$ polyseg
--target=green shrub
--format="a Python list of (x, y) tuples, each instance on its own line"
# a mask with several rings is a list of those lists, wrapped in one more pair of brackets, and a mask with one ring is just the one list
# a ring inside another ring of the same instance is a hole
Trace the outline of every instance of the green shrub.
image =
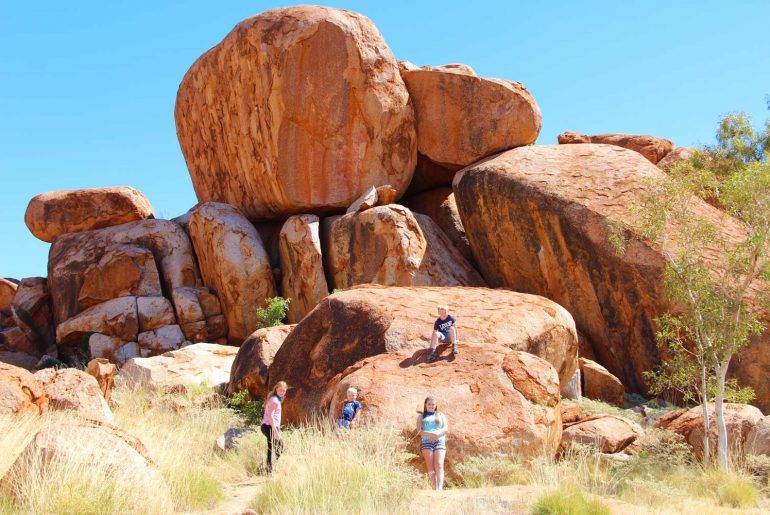
[(455, 465), (455, 469), (460, 477), (460, 483), (464, 486), (470, 488), (519, 484), (527, 484), (529, 477), (527, 470), (520, 464), (509, 458), (493, 456), (472, 456)]
[(573, 487), (561, 487), (545, 494), (538, 498), (532, 508), (531, 514), (536, 515), (610, 515), (610, 510), (606, 505), (597, 499), (587, 498), (582, 491)]
[(257, 329), (262, 328), (282, 325), (290, 304), (290, 299), (286, 299), (279, 296), (266, 299), (266, 307), (261, 307), (256, 309), (257, 325)]
[(250, 426), (261, 424), (263, 412), (263, 401), (260, 399), (250, 399), (248, 391), (243, 390), (233, 394), (229, 400), (227, 405), (242, 416), (245, 425)]

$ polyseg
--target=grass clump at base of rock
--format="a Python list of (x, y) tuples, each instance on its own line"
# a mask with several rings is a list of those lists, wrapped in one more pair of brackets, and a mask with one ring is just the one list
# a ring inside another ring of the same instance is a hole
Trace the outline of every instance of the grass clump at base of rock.
[(610, 515), (611, 511), (604, 503), (597, 499), (593, 499), (574, 486), (564, 486), (548, 492), (538, 498), (533, 505), (531, 511), (532, 515)]
[(286, 452), (274, 466), (274, 473), (250, 505), (259, 513), (395, 513), (406, 512), (415, 490), (420, 485), (420, 474), (407, 463), (412, 456), (405, 451), (406, 443), (396, 430), (384, 427), (364, 426), (337, 434), (327, 423), (320, 422), (311, 425), (282, 432), (286, 441)]
[(529, 474), (525, 466), (509, 457), (501, 456), (471, 456), (456, 464), (454, 469), (459, 478), (457, 482), (458, 486), (469, 488), (474, 488), (511, 485), (523, 485), (529, 483)]

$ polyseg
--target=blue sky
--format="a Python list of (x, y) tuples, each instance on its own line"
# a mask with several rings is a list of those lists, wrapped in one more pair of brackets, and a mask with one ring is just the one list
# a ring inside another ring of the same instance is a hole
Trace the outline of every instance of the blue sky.
[[(556, 135), (565, 130), (651, 134), (669, 137), (679, 147), (711, 142), (718, 118), (729, 111), (746, 111), (758, 126), (768, 115), (764, 99), (770, 92), (770, 1), (581, 1), (517, 2), (512, 1), (436, 2), (414, 1), (338, 1), (326, 5), (359, 11), (373, 20), (398, 59), (407, 59), (419, 65), (459, 62), (471, 65), (479, 75), (519, 80), (533, 93), (543, 113), (543, 127), (538, 144), (555, 143)], [(0, 179), (0, 276), (19, 278), (45, 274), (49, 245), (32, 237), (22, 219), (29, 199), (42, 191), (131, 184), (148, 195), (158, 217), (174, 217), (197, 202), (176, 137), (173, 113), (176, 92), (183, 75), (199, 55), (220, 41), (239, 20), (285, 3), (244, 1), (26, 2), (5, 0), (0, 7)]]

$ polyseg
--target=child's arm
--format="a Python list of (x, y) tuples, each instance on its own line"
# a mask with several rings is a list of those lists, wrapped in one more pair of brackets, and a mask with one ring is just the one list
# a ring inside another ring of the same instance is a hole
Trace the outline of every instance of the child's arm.
[(448, 431), (448, 423), (446, 417), (444, 413), (440, 413), (440, 416), (442, 424), (441, 427), (433, 431), (433, 433), (437, 438), (445, 435)]
[(349, 426), (353, 426), (357, 419), (358, 413), (362, 408), (362, 404), (361, 406), (359, 402), (359, 405), (360, 407), (354, 409), (354, 414), (349, 424)]

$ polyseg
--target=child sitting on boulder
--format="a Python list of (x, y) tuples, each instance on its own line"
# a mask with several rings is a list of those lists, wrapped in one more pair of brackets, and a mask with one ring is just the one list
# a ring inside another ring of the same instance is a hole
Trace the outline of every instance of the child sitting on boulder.
[(356, 388), (351, 387), (346, 390), (346, 399), (343, 403), (342, 410), (336, 421), (338, 428), (350, 429), (355, 425), (358, 412), (362, 409), (362, 404), (357, 399), (358, 392)]
[(445, 305), (439, 305), (437, 308), (439, 316), (434, 323), (434, 329), (432, 334), (430, 347), (431, 351), (429, 361), (432, 362), (437, 359), (437, 353), (436, 348), (439, 342), (451, 342), (452, 346), (452, 354), (458, 355), (457, 345), (458, 337), (457, 338), (456, 318), (452, 315), (448, 314), (449, 307)]

